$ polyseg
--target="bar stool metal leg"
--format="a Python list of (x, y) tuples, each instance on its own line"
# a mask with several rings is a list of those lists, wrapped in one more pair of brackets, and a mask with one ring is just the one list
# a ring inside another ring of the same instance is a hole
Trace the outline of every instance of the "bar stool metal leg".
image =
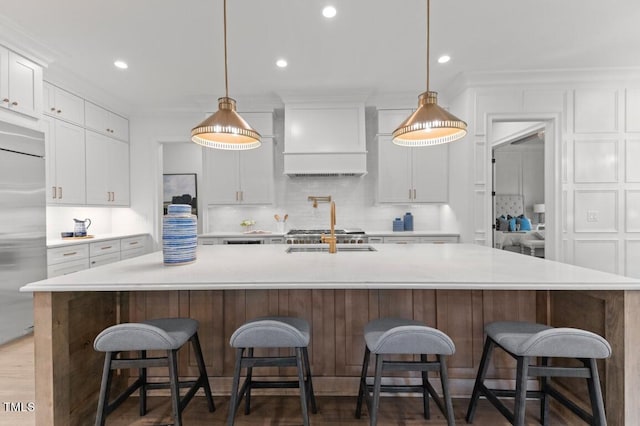
[(373, 392), (373, 399), (370, 406), (370, 413), (369, 411), (370, 419), (370, 426), (377, 426), (377, 419), (379, 404), (381, 388), (381, 384), (383, 365), (383, 356), (379, 354), (376, 354), (375, 374)]
[(587, 379), (593, 414), (593, 421), (594, 425), (603, 426), (607, 424), (600, 384), (598, 369), (596, 360), (592, 358), (588, 360), (584, 360), (586, 366), (588, 365), (590, 372), (590, 378)]
[(472, 423), (474, 418), (482, 388), (484, 387), (484, 381), (486, 377), (492, 354), (494, 346), (492, 339), (486, 338), (485, 343), (477, 376), (472, 393), (466, 417), (467, 423)]
[[(246, 385), (246, 391), (244, 392), (245, 404), (245, 409), (244, 414), (246, 415), (250, 414), (251, 393), (252, 389), (252, 371), (253, 369), (251, 364), (247, 368), (247, 372), (245, 381)], [(248, 358), (253, 358), (254, 354), (254, 348), (248, 348)]]
[(306, 346), (302, 350), (304, 359), (305, 371), (306, 379), (308, 383), (307, 396), (311, 406), (312, 413), (317, 414), (317, 405), (313, 388), (313, 384), (308, 353)]
[(303, 420), (304, 426), (309, 426), (309, 420), (307, 404), (306, 385), (304, 375), (304, 371), (302, 348), (297, 347), (295, 348), (298, 379), (300, 392), (300, 398)]
[[(540, 421), (543, 426), (548, 426), (549, 422), (549, 398), (547, 393), (549, 380), (547, 376), (541, 376), (541, 393), (542, 391), (540, 406)], [(546, 368), (549, 364), (549, 360), (548, 357), (541, 357), (541, 365)]]
[(441, 384), (443, 391), (444, 404), (446, 409), (447, 422), (449, 426), (455, 425), (454, 413), (453, 410), (452, 401), (448, 385), (448, 376), (446, 364), (446, 357), (442, 355), (437, 356), (440, 367), (440, 374)]
[(171, 350), (167, 352), (169, 368), (170, 382), (172, 406), (174, 417), (174, 426), (182, 426), (182, 422), (180, 396), (180, 389), (178, 379), (177, 356), (177, 350)]
[(207, 373), (198, 336), (196, 332), (191, 340), (200, 376), (198, 380), (200, 380), (203, 387), (208, 406), (209, 412), (215, 412), (215, 404), (213, 400), (212, 395), (211, 389)]
[[(147, 398), (147, 371), (146, 367), (139, 367), (139, 379), (140, 383), (139, 394), (139, 415), (142, 416), (146, 415), (147, 410), (147, 406), (146, 402)], [(147, 355), (146, 350), (142, 350), (140, 353), (140, 359), (146, 359)]]
[(107, 408), (112, 378), (111, 361), (115, 356), (116, 354), (112, 352), (106, 352), (105, 358), (99, 398), (95, 426), (104, 426), (107, 413)]
[(228, 418), (227, 423), (228, 426), (232, 426), (234, 422), (236, 413), (240, 400), (239, 389), (240, 375), (241, 371), (242, 357), (244, 352), (244, 348), (236, 348), (236, 361), (234, 371), (234, 377), (233, 381), (231, 394), (230, 398)]
[(365, 392), (368, 392), (366, 384), (366, 379), (370, 357), (370, 352), (369, 348), (365, 345), (365, 351), (363, 359), (360, 381), (359, 391), (357, 400), (355, 416), (357, 419), (361, 418), (361, 412), (363, 399), (365, 395)]
[[(428, 373), (425, 369), (421, 372), (422, 380), (423, 406), (423, 417), (428, 420), (430, 419), (429, 394), (427, 384), (428, 382)], [(421, 362), (426, 363), (427, 361), (427, 354), (420, 354)]]
[(525, 356), (517, 358), (516, 388), (514, 418), (513, 423), (514, 426), (524, 426), (525, 422), (527, 385), (528, 370), (530, 358)]

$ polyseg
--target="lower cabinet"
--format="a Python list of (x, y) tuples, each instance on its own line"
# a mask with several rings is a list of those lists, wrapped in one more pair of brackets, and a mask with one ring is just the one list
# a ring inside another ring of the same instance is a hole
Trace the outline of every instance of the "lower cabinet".
[[(536, 291), (430, 290), (253, 290), (128, 292), (129, 321), (135, 322), (158, 317), (190, 317), (200, 322), (199, 334), (208, 373), (217, 389), (229, 390), (235, 361), (235, 353), (228, 343), (233, 332), (246, 321), (259, 316), (287, 315), (305, 318), (311, 325), (311, 340), (309, 350), (312, 372), (319, 379), (314, 385), (318, 394), (356, 395), (364, 348), (363, 328), (367, 322), (376, 318), (393, 316), (418, 320), (449, 334), (456, 346), (456, 352), (448, 362), (450, 381), (454, 395), (467, 395), (472, 388), (482, 352), (484, 326), (487, 322), (502, 320), (536, 321)], [(497, 354), (489, 377), (496, 381), (512, 380), (515, 375), (515, 362), (502, 354)], [(181, 374), (195, 376), (198, 370), (194, 357), (181, 355), (179, 361)], [(255, 376), (294, 375), (296, 370), (269, 368), (254, 371)], [(277, 350), (260, 350), (266, 356), (279, 353)], [(154, 371), (151, 375), (164, 375), (162, 371)]]
[(118, 239), (111, 239), (88, 243), (81, 243), (52, 248), (47, 249), (48, 278), (63, 275), (82, 270), (99, 266), (142, 255), (147, 253), (147, 235), (136, 236)]
[(400, 236), (370, 236), (368, 239), (369, 243), (374, 244), (379, 244), (383, 243), (388, 244), (416, 244), (420, 243), (425, 244), (457, 243), (459, 243), (459, 237), (457, 236)]

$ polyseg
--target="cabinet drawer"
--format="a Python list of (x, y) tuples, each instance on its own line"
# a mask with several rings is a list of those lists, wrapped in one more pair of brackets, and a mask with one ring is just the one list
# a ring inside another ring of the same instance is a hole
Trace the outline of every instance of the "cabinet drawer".
[(442, 244), (443, 243), (458, 243), (458, 237), (453, 236), (449, 236), (437, 237), (433, 236), (435, 237), (421, 237), (420, 240), (421, 243)]
[(84, 258), (71, 261), (59, 263), (54, 265), (49, 265), (47, 269), (47, 274), (48, 278), (64, 275), (89, 268), (89, 258)]
[(91, 268), (112, 263), (116, 262), (120, 260), (120, 252), (119, 252), (90, 257), (89, 267)]
[(221, 244), (221, 239), (217, 238), (199, 238), (198, 240), (198, 244), (201, 245), (216, 245)]
[(384, 243), (384, 237), (368, 237), (368, 243), (373, 244), (379, 244)]
[(415, 237), (384, 237), (384, 242), (387, 244), (411, 244), (420, 243), (419, 238)]
[(138, 236), (134, 237), (125, 238), (121, 239), (121, 251), (124, 252), (129, 250), (133, 250), (144, 249), (146, 245), (146, 236)]
[(71, 245), (62, 247), (47, 249), (47, 260), (48, 266), (80, 259), (88, 260), (89, 252), (89, 248), (87, 244), (81, 244), (77, 245)]
[(129, 249), (125, 251), (123, 250), (120, 257), (122, 261), (123, 260), (140, 256), (146, 254), (146, 248), (143, 246), (138, 246), (137, 248)]
[(98, 256), (113, 253), (120, 253), (120, 240), (107, 240), (105, 241), (91, 243), (89, 249), (89, 253), (90, 257)]

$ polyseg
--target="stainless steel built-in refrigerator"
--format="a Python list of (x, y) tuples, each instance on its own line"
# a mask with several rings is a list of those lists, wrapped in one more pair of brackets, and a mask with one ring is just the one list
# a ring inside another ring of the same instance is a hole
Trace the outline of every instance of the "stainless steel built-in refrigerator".
[(19, 288), (25, 284), (46, 278), (46, 229), (44, 135), (39, 132), (5, 123), (0, 122), (0, 344), (29, 333), (33, 324), (33, 299), (31, 293), (20, 293)]

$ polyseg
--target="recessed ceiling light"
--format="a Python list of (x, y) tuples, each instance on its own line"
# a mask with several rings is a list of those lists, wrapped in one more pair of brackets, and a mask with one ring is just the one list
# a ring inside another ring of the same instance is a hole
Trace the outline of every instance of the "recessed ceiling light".
[(116, 60), (113, 65), (120, 69), (126, 69), (128, 68), (128, 64), (125, 62), (121, 60)]
[(438, 62), (442, 64), (446, 63), (450, 61), (451, 57), (447, 55), (444, 55), (438, 58)]
[(323, 16), (327, 18), (332, 18), (336, 16), (337, 12), (334, 6), (326, 6), (322, 11)]
[(288, 64), (286, 60), (284, 59), (279, 59), (276, 61), (276, 65), (280, 68), (286, 68)]

